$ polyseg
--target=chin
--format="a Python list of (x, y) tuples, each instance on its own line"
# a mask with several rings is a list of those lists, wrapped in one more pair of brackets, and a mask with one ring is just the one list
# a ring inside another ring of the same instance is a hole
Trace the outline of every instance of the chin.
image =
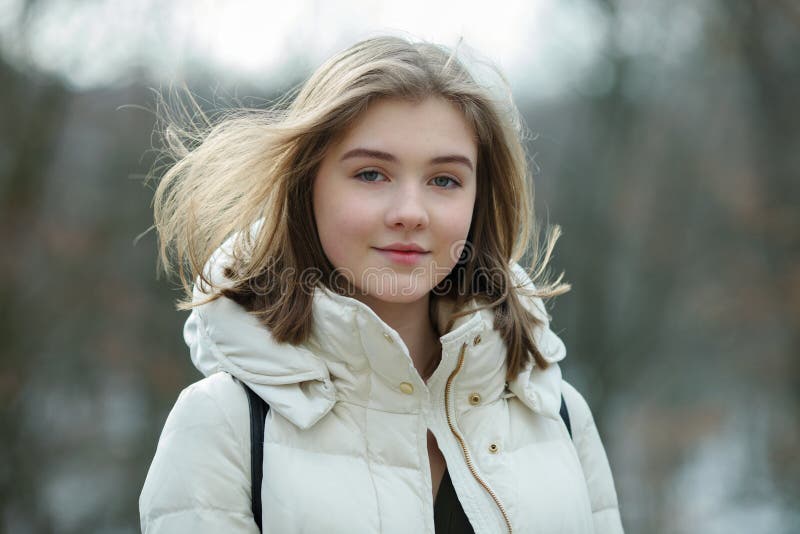
[(427, 296), (431, 289), (427, 287), (418, 287), (406, 286), (404, 287), (397, 287), (390, 289), (368, 288), (366, 292), (371, 298), (388, 303), (401, 304), (415, 302)]
[(382, 300), (393, 303), (400, 304), (405, 304), (415, 302), (425, 297), (429, 292), (415, 292), (411, 294), (404, 294), (392, 295), (388, 297), (378, 297)]

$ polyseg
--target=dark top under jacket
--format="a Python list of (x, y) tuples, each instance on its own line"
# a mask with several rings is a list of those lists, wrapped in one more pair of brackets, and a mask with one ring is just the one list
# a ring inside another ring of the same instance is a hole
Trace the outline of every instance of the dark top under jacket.
[(461, 504), (457, 496), (447, 469), (446, 468), (434, 503), (434, 522), (436, 534), (474, 534), (474, 530), (469, 522)]

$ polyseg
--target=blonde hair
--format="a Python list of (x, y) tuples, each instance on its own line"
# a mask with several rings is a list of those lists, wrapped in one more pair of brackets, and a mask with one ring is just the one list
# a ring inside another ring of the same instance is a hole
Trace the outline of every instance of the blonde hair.
[[(476, 203), (465, 254), (432, 297), (432, 318), (438, 298), (453, 298), (457, 309), (474, 297), (495, 312), (495, 325), (508, 347), (507, 377), (515, 377), (532, 358), (543, 369), (549, 365), (535, 345), (532, 329), (543, 322), (523, 306), (509, 263), (521, 259), (533, 237), (532, 279), (536, 285), (528, 294), (546, 299), (570, 290), (568, 283), (541, 281), (560, 231), (557, 226), (548, 231), (543, 252), (539, 249), (538, 231), (533, 218), (531, 179), (523, 143), (523, 127), (510, 97), (498, 98), (477, 82), (454, 53), (438, 45), (411, 42), (397, 37), (381, 37), (362, 41), (324, 62), (293, 97), (292, 92), (265, 110), (241, 109), (225, 113), (216, 122), (201, 114), (202, 126), (183, 127), (164, 107), (164, 137), (167, 153), (174, 161), (160, 180), (154, 196), (154, 219), (159, 238), (159, 260), (165, 272), (172, 275), (174, 263), (187, 296), (178, 302), (178, 309), (188, 309), (202, 302), (192, 300), (192, 281), (216, 289), (206, 301), (225, 296), (234, 299), (259, 318), (278, 342), (303, 343), (311, 333), (313, 288), (320, 284), (342, 293), (344, 289), (330, 277), (336, 272), (322, 250), (314, 218), (311, 193), (314, 177), (327, 148), (378, 98), (398, 98), (418, 101), (432, 96), (444, 98), (457, 106), (474, 129), (478, 147)], [(233, 238), (232, 261), (225, 272), (231, 284), (216, 288), (203, 269), (215, 250), (228, 238)], [(287, 282), (286, 273), (317, 273)], [(475, 310), (464, 310), (454, 315), (451, 320)], [(251, 232), (251, 225), (258, 220), (262, 222)]]

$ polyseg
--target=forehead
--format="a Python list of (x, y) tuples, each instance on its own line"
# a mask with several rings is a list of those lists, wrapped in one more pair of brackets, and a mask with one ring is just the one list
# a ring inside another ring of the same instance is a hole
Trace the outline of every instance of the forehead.
[(440, 97), (429, 97), (419, 101), (390, 98), (385, 98), (374, 101), (358, 119), (340, 135), (332, 150), (336, 152), (341, 152), (357, 147), (385, 150), (390, 152), (399, 151), (401, 156), (405, 153), (422, 153), (435, 156), (437, 152), (458, 150), (475, 162), (477, 155), (477, 142), (474, 130), (462, 112), (455, 104)]

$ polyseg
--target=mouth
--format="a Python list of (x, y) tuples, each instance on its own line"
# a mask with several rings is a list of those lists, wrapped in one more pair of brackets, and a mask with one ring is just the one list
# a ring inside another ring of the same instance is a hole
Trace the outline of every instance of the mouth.
[(385, 249), (374, 247), (375, 250), (391, 262), (402, 265), (414, 265), (418, 263), (431, 252), (428, 251), (420, 250), (403, 250), (391, 248)]
[(425, 253), (429, 252), (417, 244), (412, 242), (410, 243), (395, 242), (385, 246), (386, 247), (374, 247), (380, 250), (392, 251), (405, 252), (412, 252)]

